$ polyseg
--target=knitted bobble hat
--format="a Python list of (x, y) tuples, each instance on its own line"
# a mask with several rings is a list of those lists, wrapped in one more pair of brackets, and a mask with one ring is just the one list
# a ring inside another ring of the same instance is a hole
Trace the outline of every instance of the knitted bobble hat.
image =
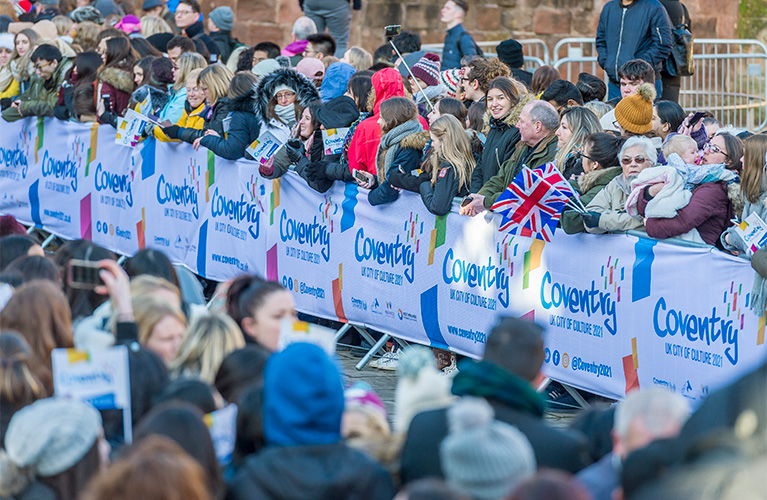
[(440, 81), (440, 60), (439, 56), (433, 53), (425, 53), (411, 69), (413, 76), (414, 76), (420, 79), (429, 87), (438, 85)]
[(451, 69), (440, 72), (440, 83), (446, 87), (448, 97), (456, 97), (459, 88), (461, 84), (461, 79), (463, 75), (463, 71), (462, 67), (457, 69)]
[(615, 116), (619, 124), (627, 131), (636, 134), (644, 134), (652, 130), (653, 102), (657, 95), (653, 84), (649, 83), (643, 83), (637, 88), (637, 93), (623, 98), (617, 105), (615, 109)]
[(465, 397), (448, 409), (449, 433), (440, 446), (440, 457), (447, 484), (462, 493), (476, 500), (495, 500), (505, 497), (521, 482), (534, 474), (536, 469), (536, 461), (532, 447), (527, 437), (514, 426), (495, 420), (493, 410), (487, 401), (481, 398)]

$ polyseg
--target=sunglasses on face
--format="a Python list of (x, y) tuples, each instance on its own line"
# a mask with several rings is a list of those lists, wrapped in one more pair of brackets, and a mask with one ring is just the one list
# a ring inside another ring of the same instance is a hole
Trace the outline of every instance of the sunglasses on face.
[(598, 161), (591, 157), (587, 155), (582, 152), (579, 152), (578, 155), (583, 158), (585, 158), (593, 162), (598, 163)]
[(621, 163), (624, 165), (629, 165), (633, 162), (639, 165), (643, 164), (648, 161), (648, 159), (642, 156), (637, 156), (633, 158), (629, 157), (625, 157), (621, 159)]

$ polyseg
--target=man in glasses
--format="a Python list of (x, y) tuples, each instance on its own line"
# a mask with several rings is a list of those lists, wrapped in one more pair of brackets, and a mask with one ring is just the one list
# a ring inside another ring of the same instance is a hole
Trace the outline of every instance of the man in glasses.
[(213, 39), (205, 33), (201, 13), (201, 9), (199, 3), (195, 0), (180, 0), (180, 1), (174, 13), (174, 17), (176, 25), (182, 32), (186, 36), (192, 39), (198, 39), (203, 42), (210, 53), (210, 62), (217, 62), (220, 55), (220, 49)]
[(497, 77), (509, 77), (511, 73), (508, 67), (496, 58), (485, 58), (477, 57), (470, 61), (464, 69), (460, 84), (464, 91), (464, 95), (463, 99), (467, 106), (471, 103), (484, 101), (486, 93), (489, 87), (490, 81)]
[(1, 114), (6, 121), (15, 121), (28, 116), (53, 116), (53, 110), (58, 98), (58, 93), (66, 73), (73, 65), (71, 60), (63, 57), (58, 48), (52, 45), (43, 44), (37, 47), (32, 54), (31, 60), (35, 68), (35, 74), (31, 80), (30, 87)]

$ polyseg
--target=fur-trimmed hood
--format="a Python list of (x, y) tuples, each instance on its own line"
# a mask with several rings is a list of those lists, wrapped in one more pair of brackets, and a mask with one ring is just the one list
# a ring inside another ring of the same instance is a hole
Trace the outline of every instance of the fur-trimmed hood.
[(250, 113), (256, 113), (256, 109), (254, 97), (256, 90), (256, 85), (252, 89), (237, 97), (230, 99), (230, 112), (238, 111)]
[(313, 82), (293, 69), (281, 68), (267, 75), (256, 85), (253, 97), (255, 114), (265, 123), (269, 123), (269, 118), (267, 115), (269, 102), (278, 87), (284, 85), (294, 90), (297, 94), (297, 98), (296, 102), (304, 108), (312, 101), (320, 98), (319, 92)]
[(580, 193), (582, 194), (587, 192), (598, 184), (604, 176), (603, 183), (605, 185), (615, 177), (623, 172), (622, 171), (621, 167), (610, 167), (605, 169), (598, 169), (581, 175), (578, 179), (578, 185)]
[(115, 67), (103, 68), (99, 73), (98, 79), (110, 85), (116, 89), (129, 94), (132, 94), (135, 86), (132, 73)]
[[(512, 107), (510, 112), (502, 121), (510, 127), (514, 127), (519, 120), (521, 112), (525, 105), (537, 99), (535, 94), (528, 93), (520, 96), (517, 104)], [(483, 133), (487, 134), (490, 128), (491, 113), (487, 110), (484, 116), (484, 125), (482, 131)]]
[(400, 141), (401, 147), (406, 148), (412, 148), (414, 149), (423, 150), (430, 139), (430, 135), (428, 131), (421, 131), (423, 132), (414, 133), (409, 135)]

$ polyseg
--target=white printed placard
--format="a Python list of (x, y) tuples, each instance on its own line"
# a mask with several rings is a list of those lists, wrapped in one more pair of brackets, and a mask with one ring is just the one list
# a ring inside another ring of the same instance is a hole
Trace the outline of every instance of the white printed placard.
[(734, 231), (741, 237), (746, 244), (747, 249), (746, 251), (748, 256), (751, 256), (767, 242), (767, 223), (759, 217), (756, 212), (752, 212), (744, 221), (734, 227)]
[(237, 405), (233, 404), (229, 404), (223, 408), (207, 414), (204, 417), (204, 421), (210, 432), (217, 458), (221, 465), (226, 465), (231, 462), (234, 449), (236, 432), (236, 422), (238, 411)]
[(259, 164), (263, 164), (273, 156), (282, 144), (272, 133), (265, 131), (246, 149), (246, 152), (250, 154)]
[(54, 391), (56, 396), (77, 399), (91, 404), (98, 409), (122, 409), (130, 406), (130, 385), (128, 363), (128, 354), (126, 346), (115, 346), (107, 349), (85, 352), (72, 349), (53, 349), (52, 354), (52, 360)]
[(325, 155), (330, 155), (341, 154), (343, 150), (343, 145), (350, 128), (345, 128), (322, 130), (323, 144)]

